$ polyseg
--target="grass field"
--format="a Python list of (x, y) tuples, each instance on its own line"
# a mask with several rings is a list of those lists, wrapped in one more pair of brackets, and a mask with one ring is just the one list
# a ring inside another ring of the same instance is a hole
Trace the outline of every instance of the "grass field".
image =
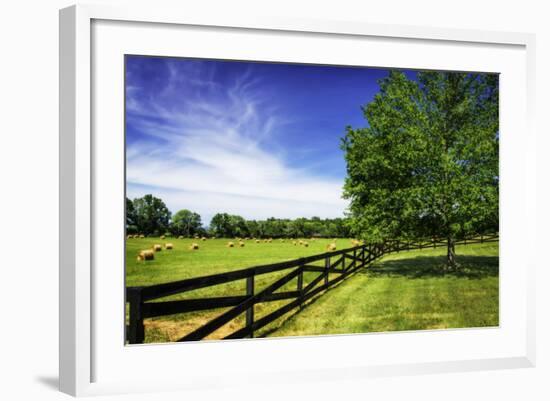
[(458, 262), (462, 269), (456, 273), (442, 273), (440, 267), (445, 261), (446, 248), (402, 252), (385, 256), (370, 268), (362, 271), (320, 297), (301, 312), (288, 319), (270, 336), (289, 336), (393, 331), (498, 326), (499, 317), (498, 243), (457, 245)]
[[(126, 286), (144, 286), (230, 271), (260, 265), (285, 261), (326, 252), (325, 246), (332, 241), (326, 239), (307, 240), (308, 246), (293, 245), (293, 241), (287, 239), (283, 242), (275, 238), (271, 243), (262, 242), (258, 243), (252, 240), (245, 241), (245, 247), (240, 247), (235, 239), (209, 239), (205, 241), (186, 239), (174, 239), (145, 238), (127, 240), (126, 253)], [(214, 311), (206, 311), (174, 315), (149, 319), (144, 322), (146, 329), (145, 342), (159, 342), (174, 341), (228, 309), (218, 309)], [(213, 297), (245, 294), (245, 280), (238, 281), (176, 295), (158, 300), (175, 300), (199, 297)], [(155, 244), (163, 245), (168, 242), (174, 244), (174, 249), (156, 252), (154, 261), (139, 262), (135, 259), (140, 250), (150, 248)], [(242, 327), (244, 323), (244, 316), (241, 316), (215, 332), (208, 339), (220, 338)], [(259, 276), (255, 279), (255, 290), (259, 291), (290, 271), (283, 271)], [(256, 305), (254, 310), (257, 319), (291, 301), (286, 300)], [(348, 248), (352, 246), (349, 239), (336, 239), (338, 249)], [(281, 288), (281, 291), (296, 289), (296, 279)], [(305, 285), (319, 273), (304, 273), (304, 285)], [(189, 250), (189, 245), (194, 242), (199, 243), (199, 250)], [(257, 334), (261, 335), (273, 326), (268, 326)], [(226, 247), (229, 240), (236, 245), (232, 248)]]
[[(367, 271), (360, 272), (311, 302), (301, 311), (287, 316), (257, 332), (256, 336), (284, 336), (463, 327), (498, 326), (498, 243), (457, 245), (458, 261), (462, 266), (461, 273), (441, 274), (439, 268), (444, 262), (445, 248), (403, 252), (386, 256)], [(128, 240), (126, 252), (126, 277), (128, 286), (143, 286), (277, 262), (325, 252), (329, 240), (308, 241), (309, 247), (293, 245), (291, 240), (256, 243), (252, 240), (246, 241), (242, 249), (234, 239), (235, 248), (227, 248), (227, 239), (209, 239), (205, 241), (149, 238)], [(174, 341), (227, 309), (212, 311), (188, 313), (145, 320), (146, 332), (145, 342), (161, 342)], [(177, 295), (165, 299), (181, 299), (208, 296), (241, 295), (245, 293), (244, 279), (236, 282)], [(167, 242), (174, 243), (174, 249), (157, 252), (153, 261), (141, 262), (135, 261), (139, 250), (150, 248), (154, 244), (163, 244)], [(208, 339), (220, 338), (244, 325), (244, 315), (211, 334)], [(281, 301), (255, 305), (255, 316), (259, 318), (290, 301)], [(260, 290), (286, 272), (280, 272), (256, 277), (256, 291)], [(350, 239), (337, 239), (338, 249), (351, 248)], [(305, 285), (319, 273), (306, 273), (303, 280)], [(192, 242), (198, 242), (201, 249), (194, 251), (187, 249)], [(296, 281), (291, 281), (282, 290), (295, 289)]]

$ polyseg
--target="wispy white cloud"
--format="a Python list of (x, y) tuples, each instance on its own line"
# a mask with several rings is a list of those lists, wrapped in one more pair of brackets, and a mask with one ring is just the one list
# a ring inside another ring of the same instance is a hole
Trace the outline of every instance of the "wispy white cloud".
[(206, 221), (216, 212), (236, 213), (249, 218), (317, 216), (332, 217), (342, 216), (347, 203), (341, 199), (342, 180), (325, 178), (310, 166), (290, 167), (284, 152), (274, 139), (289, 121), (277, 113), (277, 109), (261, 90), (261, 83), (250, 70), (235, 79), (231, 85), (221, 85), (215, 81), (215, 71), (192, 64), (168, 63), (169, 78), (164, 87), (144, 94), (137, 88), (127, 91), (128, 120), (132, 127), (144, 134), (139, 141), (130, 141), (127, 150), (127, 166), (128, 196), (135, 197), (151, 192), (165, 200), (172, 211), (187, 207), (200, 213)]

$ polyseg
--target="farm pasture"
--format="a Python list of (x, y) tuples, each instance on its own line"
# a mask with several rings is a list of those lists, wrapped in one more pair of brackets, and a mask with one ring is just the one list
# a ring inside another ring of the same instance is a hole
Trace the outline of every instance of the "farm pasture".
[(480, 244), (458, 245), (456, 249), (461, 270), (454, 272), (442, 272), (441, 267), (445, 262), (446, 248), (404, 251), (387, 255), (373, 263), (372, 267), (359, 272), (338, 286), (327, 291), (325, 295), (319, 298), (298, 314), (293, 315), (268, 335), (273, 336), (291, 336), (325, 334), (340, 334), (478, 327), (493, 327), (499, 325), (499, 311), (498, 242)]
[[(498, 326), (498, 243), (457, 245), (458, 262), (462, 264), (462, 273), (441, 273), (446, 248), (405, 251), (384, 256), (369, 269), (363, 270), (311, 301), (300, 311), (293, 312), (256, 332), (255, 336), (285, 336), (464, 327)], [(250, 240), (243, 240), (246, 246), (227, 247), (228, 242), (240, 243), (235, 238), (208, 239), (199, 243), (199, 249), (189, 249), (196, 239), (156, 238), (132, 238), (127, 241), (126, 258), (126, 286), (145, 286), (290, 260), (326, 252), (327, 245), (335, 243), (338, 249), (351, 248), (353, 244), (351, 239), (302, 239), (270, 242)], [(213, 311), (194, 312), (145, 319), (146, 335), (145, 342), (173, 342), (229, 309), (221, 308)], [(157, 300), (176, 300), (203, 297), (215, 297), (246, 294), (245, 280), (233, 282), (183, 293)], [(242, 327), (245, 320), (243, 314), (218, 330), (206, 339), (219, 339)], [(285, 300), (259, 304), (253, 309), (258, 319), (290, 301)], [(286, 272), (277, 272), (256, 276), (255, 287), (256, 292), (272, 283)], [(155, 260), (136, 261), (138, 253), (159, 243), (163, 243), (163, 250), (155, 253)], [(292, 280), (279, 291), (296, 290), (296, 280)], [(319, 273), (306, 273), (304, 277), (304, 286)], [(165, 242), (173, 243), (173, 249), (164, 249)]]
[[(145, 286), (235, 270), (261, 265), (285, 261), (326, 252), (326, 244), (336, 242), (338, 249), (351, 248), (352, 244), (350, 239), (314, 239), (301, 239), (302, 243), (308, 243), (307, 247), (303, 245), (294, 246), (292, 242), (243, 240), (245, 247), (238, 246), (239, 241), (233, 238), (208, 239), (199, 243), (199, 249), (195, 250), (189, 248), (197, 239), (187, 239), (167, 238), (163, 240), (156, 238), (133, 238), (126, 241), (126, 286)], [(145, 320), (146, 334), (145, 342), (159, 342), (174, 341), (228, 309), (222, 308), (212, 311), (194, 312), (161, 317)], [(245, 280), (201, 289), (157, 300), (177, 300), (201, 297), (216, 297), (234, 295), (242, 295), (246, 293)], [(174, 249), (155, 252), (155, 260), (139, 261), (135, 258), (141, 250), (149, 249), (156, 244), (170, 242)], [(244, 323), (244, 315), (217, 331), (207, 338), (220, 338), (241, 327)], [(276, 272), (256, 277), (255, 290), (259, 291), (287, 272)], [(255, 314), (258, 318), (290, 301), (286, 300), (255, 305)], [(282, 287), (280, 291), (296, 290), (296, 279)], [(304, 273), (304, 285), (314, 278), (319, 273)], [(233, 242), (236, 246), (228, 247), (228, 242)]]

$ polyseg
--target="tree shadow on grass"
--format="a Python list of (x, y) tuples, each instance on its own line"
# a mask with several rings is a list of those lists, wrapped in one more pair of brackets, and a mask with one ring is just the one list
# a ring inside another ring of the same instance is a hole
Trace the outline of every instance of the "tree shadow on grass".
[[(446, 256), (422, 256), (412, 257), (404, 259), (379, 261), (374, 263), (372, 266), (360, 269), (356, 274), (365, 274), (371, 277), (404, 277), (412, 279), (430, 278), (437, 277), (455, 277), (469, 279), (479, 279), (487, 277), (497, 277), (499, 273), (499, 256), (481, 256), (457, 255), (457, 262), (459, 266), (457, 270), (450, 271), (446, 270)], [(317, 302), (324, 296), (328, 295), (331, 291), (344, 284), (347, 280), (344, 280), (336, 285), (317, 295), (307, 302), (302, 309), (298, 308), (287, 314), (279, 323), (276, 327), (266, 329), (258, 338), (268, 337), (279, 330), (284, 324), (299, 315), (302, 310), (311, 306)]]
[(499, 272), (499, 260), (498, 256), (457, 256), (458, 268), (449, 271), (446, 267), (446, 256), (418, 256), (404, 259), (380, 261), (367, 268), (360, 271), (360, 274), (367, 274), (373, 277), (393, 277), (398, 276), (410, 278), (447, 277), (452, 276), (460, 278), (475, 279), (498, 276)]

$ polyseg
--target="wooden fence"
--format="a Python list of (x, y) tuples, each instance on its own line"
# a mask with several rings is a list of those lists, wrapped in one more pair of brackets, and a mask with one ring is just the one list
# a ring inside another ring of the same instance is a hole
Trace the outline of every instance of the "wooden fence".
[[(231, 308), (178, 340), (179, 341), (195, 341), (203, 339), (242, 314), (246, 313), (245, 326), (228, 335), (223, 339), (250, 338), (254, 336), (254, 332), (296, 308), (300, 308), (306, 301), (326, 290), (386, 254), (401, 251), (447, 246), (447, 242), (439, 239), (413, 241), (392, 240), (381, 243), (364, 245), (274, 264), (260, 266), (144, 287), (127, 287), (126, 292), (126, 299), (129, 304), (129, 324), (126, 328), (126, 337), (129, 344), (143, 343), (145, 336), (144, 319), (154, 317), (221, 308)], [(155, 302), (150, 301), (202, 288), (221, 285), (245, 279), (246, 285), (246, 293), (241, 295)], [(261, 303), (291, 299), (289, 303), (258, 319), (254, 318), (254, 305)], [(288, 272), (260, 291), (255, 292), (255, 280), (258, 276), (283, 271)], [(455, 244), (468, 244), (498, 241), (498, 233), (465, 238)], [(275, 292), (295, 278), (296, 290)], [(315, 272), (320, 273), (304, 286), (304, 272)], [(313, 265), (321, 261), (323, 266)]]

